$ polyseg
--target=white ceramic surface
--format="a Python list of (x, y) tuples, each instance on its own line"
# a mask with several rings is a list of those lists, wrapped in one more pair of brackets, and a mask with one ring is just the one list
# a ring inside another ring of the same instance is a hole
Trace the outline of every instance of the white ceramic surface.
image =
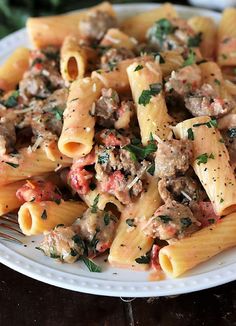
[[(70, 265), (57, 263), (53, 260), (45, 256), (35, 248), (40, 237), (25, 237), (23, 240), (28, 247), (21, 246), (2, 241), (0, 243), (0, 262), (21, 273), (49, 284), (76, 291), (95, 294), (112, 296), (133, 297), (143, 297), (172, 295), (190, 292), (199, 290), (219, 285), (236, 279), (236, 248), (227, 251), (202, 264), (188, 273), (177, 279), (168, 279), (152, 282), (148, 281), (149, 272), (134, 272), (127, 270), (117, 269), (109, 267), (104, 261), (104, 257), (97, 260), (103, 269), (103, 273), (90, 273), (82, 263), (77, 263)], [(0, 41), (0, 64), (17, 46), (29, 46), (26, 30), (24, 29), (14, 33)], [(157, 4), (130, 4), (128, 5), (117, 5), (116, 9), (119, 15), (123, 17), (154, 8)], [(211, 15), (215, 20), (219, 20), (219, 14), (206, 10), (189, 8), (177, 5), (177, 9), (183, 17), (188, 17), (192, 15)], [(205, 242), (204, 246), (208, 246)]]

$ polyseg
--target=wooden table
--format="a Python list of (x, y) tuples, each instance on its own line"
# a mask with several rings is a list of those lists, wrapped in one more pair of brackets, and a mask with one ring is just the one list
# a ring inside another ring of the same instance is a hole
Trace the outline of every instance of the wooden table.
[(211, 325), (218, 326), (231, 326), (236, 325), (236, 281), (222, 286), (207, 290), (173, 297), (162, 297), (150, 299), (146, 298), (140, 299), (136, 299), (129, 303), (123, 302), (120, 298), (116, 298), (83, 294), (62, 289), (39, 282), (15, 272), (0, 264), (0, 326), (30, 326), (34, 325), (41, 326), (110, 326), (191, 326)]

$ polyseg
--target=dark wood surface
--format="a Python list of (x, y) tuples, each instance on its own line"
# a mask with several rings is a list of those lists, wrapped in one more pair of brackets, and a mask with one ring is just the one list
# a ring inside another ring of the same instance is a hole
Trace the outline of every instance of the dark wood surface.
[[(236, 281), (222, 286), (207, 290), (173, 297), (148, 298), (136, 299), (128, 303), (123, 301), (119, 298), (106, 297), (83, 294), (59, 288), (45, 284), (27, 277), (12, 270), (0, 264), (0, 326), (29, 326), (33, 325), (44, 326), (75, 326), (79, 325), (86, 326), (135, 326), (201, 326), (199, 325), (229, 326), (236, 325)], [(175, 3), (186, 4), (186, 1), (172, 1)]]
[(89, 295), (62, 289), (33, 280), (0, 264), (0, 326), (29, 326), (33, 325), (42, 326), (88, 326), (156, 326), (201, 326), (199, 325), (229, 326), (236, 325), (236, 281), (222, 286), (207, 290), (173, 297), (148, 298), (136, 299), (129, 303), (124, 302), (119, 298)]

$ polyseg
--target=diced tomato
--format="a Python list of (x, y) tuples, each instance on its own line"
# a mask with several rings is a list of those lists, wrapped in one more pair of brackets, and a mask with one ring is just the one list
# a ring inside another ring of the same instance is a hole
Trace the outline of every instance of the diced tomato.
[(81, 158), (80, 158), (73, 163), (73, 167), (74, 166), (76, 165), (77, 168), (83, 168), (88, 165), (93, 165), (95, 162), (95, 151), (92, 151), (92, 152), (85, 156)]
[(86, 169), (80, 168), (76, 168), (78, 169), (72, 168), (68, 175), (68, 182), (72, 189), (73, 189), (81, 195), (84, 195), (88, 193), (90, 189), (89, 186), (90, 182), (93, 177), (93, 173), (85, 170)]
[(211, 202), (199, 202), (200, 214), (201, 212), (201, 217), (198, 217), (198, 219), (201, 223), (203, 227), (204, 227), (217, 222), (220, 218), (220, 216), (215, 213), (213, 206)]
[(112, 147), (119, 146), (124, 146), (130, 143), (130, 140), (126, 137), (121, 135), (115, 131), (112, 131), (108, 129), (106, 129), (99, 133), (98, 137), (99, 141), (107, 147), (109, 147), (114, 146)]
[(52, 183), (48, 181), (40, 180), (27, 180), (25, 184), (17, 190), (16, 195), (18, 199), (22, 202), (31, 202), (52, 201), (58, 201), (63, 197), (57, 192), (56, 191), (56, 186)]
[(43, 67), (42, 63), (36, 63), (34, 66), (34, 68), (40, 71), (40, 69), (41, 71)]
[(104, 182), (101, 182), (101, 185), (102, 191), (107, 192), (117, 191), (118, 190), (123, 188), (124, 181), (124, 175), (119, 171), (115, 171), (113, 174), (108, 177), (108, 181)]
[(160, 268), (159, 259), (159, 255), (160, 247), (156, 244), (154, 244), (151, 251), (151, 255), (150, 260), (151, 264), (151, 268), (156, 270), (160, 270), (161, 266)]
[(86, 166), (91, 165), (95, 163), (95, 153), (94, 151), (83, 157), (79, 159), (74, 162), (69, 173), (68, 174), (67, 181), (68, 183), (72, 188), (73, 189), (78, 192), (78, 194), (84, 195), (87, 194), (90, 188), (89, 187), (90, 182), (94, 175), (94, 173), (86, 170), (83, 168)]

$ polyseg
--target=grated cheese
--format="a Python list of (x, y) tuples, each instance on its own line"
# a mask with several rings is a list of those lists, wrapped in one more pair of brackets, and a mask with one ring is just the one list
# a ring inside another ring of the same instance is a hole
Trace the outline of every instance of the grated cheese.
[(95, 92), (96, 92), (97, 88), (96, 83), (94, 83), (92, 87), (92, 91)]
[(33, 146), (31, 148), (33, 152), (39, 147), (37, 146), (40, 146), (43, 141), (43, 137), (42, 136), (38, 136), (38, 137), (35, 142)]
[(143, 166), (140, 170), (136, 177), (127, 185), (127, 188), (130, 190), (135, 184), (136, 183), (137, 183), (143, 174), (149, 166)]
[(146, 65), (147, 69), (157, 76), (158, 76), (159, 78), (160, 74), (157, 70), (155, 70), (150, 62), (147, 62)]
[(121, 40), (113, 38), (113, 37), (108, 34), (105, 36), (105, 39), (113, 43), (117, 44), (121, 42)]
[(181, 191), (181, 194), (185, 196), (184, 197), (188, 199), (190, 201), (192, 201), (192, 199), (188, 194), (183, 191)]
[(154, 134), (152, 134), (153, 138), (159, 143), (163, 143), (163, 141), (158, 135)]
[(62, 168), (62, 165), (61, 164), (57, 166), (54, 170), (56, 172)]

